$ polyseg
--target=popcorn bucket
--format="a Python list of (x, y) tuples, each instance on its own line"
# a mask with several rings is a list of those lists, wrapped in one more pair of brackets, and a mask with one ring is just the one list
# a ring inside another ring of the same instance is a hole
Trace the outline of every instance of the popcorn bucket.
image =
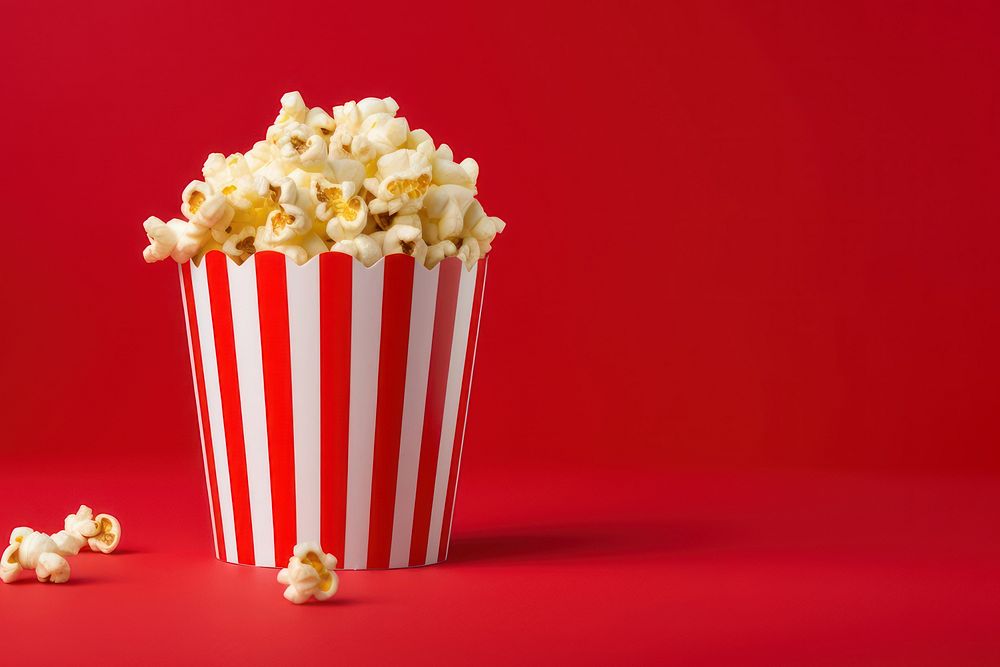
[(410, 567), (442, 562), (447, 556), (487, 267), (485, 259), (468, 271), (453, 257), (429, 271), (406, 255), (389, 255), (369, 269), (346, 254), (324, 252), (300, 267), (278, 252), (258, 252), (240, 266), (218, 251), (210, 251), (198, 267), (189, 262), (179, 267), (217, 558), (228, 562), (269, 567), (284, 566), (297, 542), (316, 541), (346, 569)]

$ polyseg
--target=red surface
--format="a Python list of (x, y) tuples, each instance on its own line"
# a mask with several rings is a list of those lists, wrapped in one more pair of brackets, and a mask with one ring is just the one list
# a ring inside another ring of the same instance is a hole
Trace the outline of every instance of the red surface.
[[(128, 552), (109, 560), (81, 556), (78, 577), (67, 587), (0, 586), (6, 631), (53, 655), (112, 626), (127, 650), (158, 648), (164, 656), (274, 653), (314, 628), (317, 651), (357, 658), (467, 656), (537, 658), (575, 654), (588, 661), (778, 664), (996, 664), (996, 477), (1000, 470), (1000, 310), (997, 213), (998, 11), (994, 3), (639, 3), (478, 3), (459, 8), (382, 4), (344, 14), (335, 8), (280, 12), (247, 4), (21, 4), (5, 7), (3, 25), (5, 222), (0, 359), (1, 479), (13, 493), (0, 507), (0, 528), (27, 522), (50, 528), (81, 500), (122, 515)], [(416, 572), (346, 574), (340, 604), (300, 610), (283, 603), (271, 574), (215, 564), (175, 267), (143, 265), (141, 220), (179, 214), (179, 194), (210, 152), (244, 150), (262, 134), (288, 89), (300, 89), (312, 105), (391, 93), (412, 123), (481, 163), (480, 191), (486, 209), (511, 223), (492, 254), (456, 515), (452, 563)], [(359, 48), (343, 36), (342, 20), (361, 21), (377, 47)]]
[(455, 524), (455, 540), (447, 563), (408, 570), (341, 573), (340, 592), (331, 602), (297, 607), (284, 600), (274, 571), (215, 562), (203, 492), (176, 493), (198, 485), (201, 469), (196, 459), (154, 472), (123, 469), (111, 485), (105, 468), (94, 465), (83, 480), (40, 469), (22, 475), (21, 485), (42, 484), (51, 494), (0, 506), (0, 523), (58, 528), (53, 522), (84, 495), (97, 509), (117, 513), (125, 530), (120, 554), (83, 554), (72, 560), (73, 579), (61, 588), (28, 580), (0, 588), (0, 608), (16, 640), (7, 651), (45, 647), (42, 661), (79, 660), (82, 645), (98, 640), (110, 664), (278, 664), (305, 650), (314, 662), (348, 664), (582, 664), (966, 666), (1000, 664), (996, 625), (1000, 612), (1000, 539), (995, 528), (1000, 492), (994, 476), (797, 472), (681, 473), (515, 472), (485, 466), (469, 444)]

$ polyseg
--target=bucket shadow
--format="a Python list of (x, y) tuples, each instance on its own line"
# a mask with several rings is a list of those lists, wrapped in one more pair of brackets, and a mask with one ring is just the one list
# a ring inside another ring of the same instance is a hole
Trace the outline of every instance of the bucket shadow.
[(475, 563), (562, 560), (586, 560), (612, 557), (619, 558), (625, 557), (642, 558), (721, 547), (731, 540), (732, 535), (722, 523), (689, 521), (597, 522), (498, 529), (494, 531), (472, 531), (454, 535), (447, 561), (455, 563)]

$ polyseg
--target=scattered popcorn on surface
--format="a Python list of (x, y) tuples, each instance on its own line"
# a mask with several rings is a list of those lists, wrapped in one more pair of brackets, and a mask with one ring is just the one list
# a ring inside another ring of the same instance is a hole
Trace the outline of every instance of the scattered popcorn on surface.
[(23, 569), (34, 570), (39, 582), (64, 583), (70, 579), (70, 567), (52, 536), (24, 527), (14, 528), (11, 534), (8, 547), (4, 550), (0, 564), (0, 582), (9, 583), (15, 580)]
[(76, 513), (68, 515), (64, 522), (64, 530), (60, 531), (52, 536), (60, 551), (64, 555), (77, 555), (83, 546), (87, 546), (90, 550), (107, 554), (111, 553), (118, 547), (121, 537), (121, 529), (119, 521), (113, 516), (106, 514), (100, 514), (94, 516), (92, 509), (82, 504)]
[(330, 554), (325, 554), (316, 543), (304, 543), (294, 547), (293, 556), (289, 561), (288, 567), (279, 571), (277, 578), (278, 582), (287, 586), (284, 592), (284, 598), (296, 604), (301, 604), (314, 597), (317, 601), (325, 601), (337, 593), (339, 580), (334, 570), (337, 565), (337, 558)]
[(461, 258), (469, 269), (490, 251), (492, 242), (506, 224), (498, 218), (487, 216), (475, 198), (480, 165), (470, 157), (457, 162), (447, 143), (437, 147), (424, 129), (411, 130), (406, 118), (396, 116), (399, 106), (392, 98), (367, 98), (332, 108), (332, 114), (319, 107), (309, 108), (297, 91), (281, 96), (279, 113), (264, 135), (246, 154), (209, 154), (202, 171), (202, 179), (190, 182), (181, 195), (181, 212), (187, 220), (148, 218), (143, 226), (150, 243), (142, 255), (150, 263), (170, 258), (179, 263), (200, 260), (210, 249), (219, 249), (239, 264), (261, 249), (281, 252), (300, 265), (323, 251), (345, 252), (369, 267), (388, 254), (407, 253), (430, 269), (451, 255)]

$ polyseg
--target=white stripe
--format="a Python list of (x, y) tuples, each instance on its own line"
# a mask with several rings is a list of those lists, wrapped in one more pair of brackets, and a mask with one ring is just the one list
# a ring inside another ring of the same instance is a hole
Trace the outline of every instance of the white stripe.
[[(486, 280), (488, 276), (488, 264), (484, 259), (477, 266), (481, 266), (484, 273), (481, 290), (479, 309), (477, 316), (477, 327), (472, 352), (472, 359), (469, 370), (468, 387), (468, 392), (466, 396), (465, 414), (463, 420), (463, 428), (459, 441), (460, 447), (458, 464), (456, 468), (456, 482), (452, 505), (453, 510), (448, 530), (449, 537), (453, 526), (457, 496), (458, 483), (461, 467), (461, 458), (463, 454), (465, 433), (468, 426), (468, 416), (471, 399), (472, 382), (479, 340), (479, 332), (482, 322), (482, 313), (485, 302), (485, 294)], [(445, 547), (445, 559), (447, 559), (450, 548), (450, 542)]]
[(266, 414), (255, 263), (252, 259), (239, 266), (227, 260), (228, 271), (245, 448), (255, 565), (274, 567), (274, 541)]
[(196, 313), (199, 328), (209, 421), (213, 444), (222, 528), (227, 560), (234, 563), (238, 561), (236, 542), (236, 534), (226, 444), (219, 378), (215, 348), (214, 327), (212, 319), (208, 286), (206, 265), (204, 260), (200, 267), (192, 265), (191, 269)]
[(203, 426), (198, 384), (190, 325), (188, 306), (182, 265), (178, 265), (181, 287), (182, 305), (184, 314), (192, 376), (199, 434), (201, 439), (206, 485), (211, 522), (211, 530), (217, 558), (219, 558), (218, 538), (215, 528), (215, 519), (211, 486), (209, 477), (207, 451)]
[(442, 419), (441, 438), (430, 523), (426, 560), (428, 564), (438, 562), (438, 553), (443, 522), (444, 508), (454, 442), (462, 379), (471, 318), (476, 274), (479, 266), (478, 262), (471, 271), (462, 270), (459, 288), (454, 329)]
[(299, 266), (286, 256), (286, 267), (289, 321), (294, 449), (297, 542), (320, 542), (320, 347), (319, 259)]
[(376, 405), (382, 298), (384, 274), (384, 261), (367, 270), (360, 262), (353, 262), (350, 393), (346, 529), (344, 567), (350, 569), (364, 568), (367, 564)]
[(390, 567), (408, 567), (420, 449), (421, 444), (438, 281), (440, 273), (439, 266), (430, 271), (415, 263), (404, 398), (400, 444), (399, 466), (396, 486)]

